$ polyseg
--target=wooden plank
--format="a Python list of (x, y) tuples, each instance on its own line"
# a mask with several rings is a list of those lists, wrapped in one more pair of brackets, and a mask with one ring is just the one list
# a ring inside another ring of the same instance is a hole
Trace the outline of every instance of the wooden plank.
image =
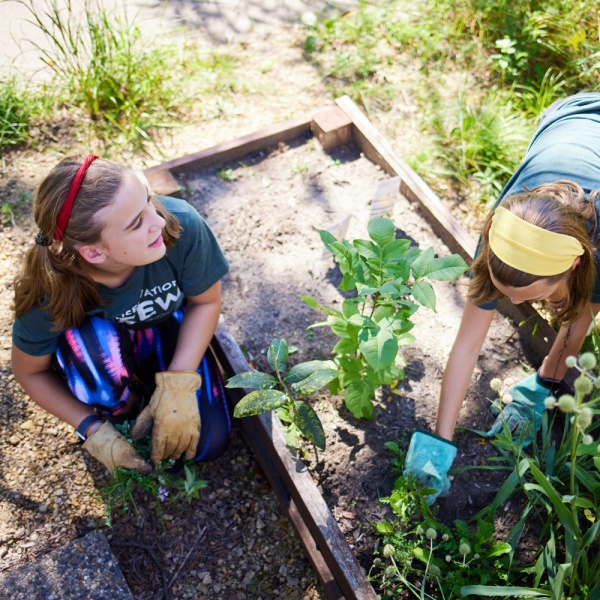
[(222, 143), (207, 149), (165, 162), (145, 170), (146, 175), (150, 177), (155, 171), (168, 170), (174, 173), (200, 169), (240, 158), (251, 152), (255, 152), (294, 138), (310, 130), (312, 121), (312, 114), (294, 118), (279, 124), (262, 129), (254, 133)]
[[(264, 470), (272, 486), (277, 490), (282, 506), (295, 528), (303, 521), (305, 526), (296, 529), (331, 600), (376, 600), (376, 595), (359, 564), (305, 466), (300, 460), (293, 456), (285, 444), (285, 437), (280, 423), (272, 412), (240, 421), (248, 434), (248, 439), (258, 460), (265, 462)], [(230, 375), (250, 370), (249, 365), (221, 317), (215, 336), (215, 349), (219, 359)], [(322, 558), (317, 558), (315, 554), (317, 548)], [(302, 539), (308, 530), (311, 537)], [(328, 567), (322, 571), (323, 563)]]
[(151, 191), (156, 194), (161, 195), (175, 197), (181, 197), (182, 188), (169, 169), (159, 169), (161, 170), (145, 171), (143, 174)]
[(324, 150), (328, 152), (331, 148), (351, 142), (352, 138), (352, 122), (348, 116), (337, 106), (329, 106), (314, 112), (311, 128), (313, 134), (318, 140)]

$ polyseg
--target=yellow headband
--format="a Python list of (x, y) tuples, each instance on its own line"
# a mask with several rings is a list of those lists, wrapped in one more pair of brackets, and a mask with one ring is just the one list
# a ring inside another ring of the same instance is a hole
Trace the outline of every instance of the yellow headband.
[(575, 259), (584, 253), (583, 247), (578, 240), (571, 236), (551, 232), (527, 222), (513, 214), (503, 207), (498, 207), (492, 218), (492, 223), (489, 233), (489, 240), (490, 248), (501, 261), (514, 268), (532, 275), (545, 276), (551, 276), (565, 272), (572, 267)]

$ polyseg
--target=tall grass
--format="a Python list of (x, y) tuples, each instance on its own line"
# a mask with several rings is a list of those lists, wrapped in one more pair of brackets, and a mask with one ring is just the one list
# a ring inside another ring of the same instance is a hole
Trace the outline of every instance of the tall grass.
[(20, 83), (15, 76), (8, 76), (0, 81), (0, 154), (9, 147), (19, 144), (27, 139), (33, 111), (33, 104), (25, 84)]
[(368, 3), (362, 0), (355, 11), (310, 25), (305, 41), (306, 56), (321, 73), (335, 94), (348, 94), (363, 105), (371, 117), (386, 121), (385, 112), (391, 109), (406, 90), (400, 89), (394, 74), (403, 70), (403, 65), (417, 62), (420, 68), (419, 81), (412, 81), (411, 95), (418, 98), (419, 110), (416, 119), (427, 140), (426, 148), (407, 148), (408, 160), (434, 187), (440, 176), (449, 180), (440, 187), (460, 186), (459, 196), (471, 198), (480, 210), (500, 191), (523, 156), (528, 140), (541, 114), (554, 100), (576, 92), (600, 89), (599, 8), (596, 0), (549, 0), (543, 3), (523, 0), (378, 0)]
[(43, 61), (54, 73), (54, 86), (62, 91), (69, 103), (84, 110), (97, 136), (112, 145), (117, 137), (134, 151), (144, 151), (157, 129), (174, 125), (178, 109), (183, 102), (182, 81), (175, 78), (173, 72), (180, 73), (177, 50), (165, 46), (159, 47), (143, 37), (140, 29), (128, 16), (124, 7), (108, 11), (99, 0), (85, 0), (82, 11), (70, 0), (59, 3), (55, 0), (16, 0), (28, 9), (30, 22), (36, 26), (45, 39), (45, 43), (32, 42), (40, 53)]

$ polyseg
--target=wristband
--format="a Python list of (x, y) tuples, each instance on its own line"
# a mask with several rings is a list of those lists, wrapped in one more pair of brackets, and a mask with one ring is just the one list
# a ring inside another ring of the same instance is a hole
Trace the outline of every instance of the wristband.
[(550, 389), (561, 384), (562, 380), (553, 379), (541, 376), (540, 372), (542, 367), (540, 366), (537, 372), (537, 380), (539, 384)]
[(97, 414), (93, 414), (88, 416), (84, 418), (76, 429), (77, 434), (84, 442), (88, 439), (85, 434), (88, 429), (95, 423), (100, 421), (104, 421), (103, 417)]

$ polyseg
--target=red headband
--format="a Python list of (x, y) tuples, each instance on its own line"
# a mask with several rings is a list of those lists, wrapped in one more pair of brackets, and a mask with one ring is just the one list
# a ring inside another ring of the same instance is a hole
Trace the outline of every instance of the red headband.
[(69, 221), (71, 215), (73, 204), (85, 176), (87, 170), (92, 162), (98, 158), (97, 156), (91, 154), (86, 156), (76, 175), (70, 185), (67, 197), (60, 211), (57, 221), (54, 237), (55, 241), (62, 241), (66, 227)]

